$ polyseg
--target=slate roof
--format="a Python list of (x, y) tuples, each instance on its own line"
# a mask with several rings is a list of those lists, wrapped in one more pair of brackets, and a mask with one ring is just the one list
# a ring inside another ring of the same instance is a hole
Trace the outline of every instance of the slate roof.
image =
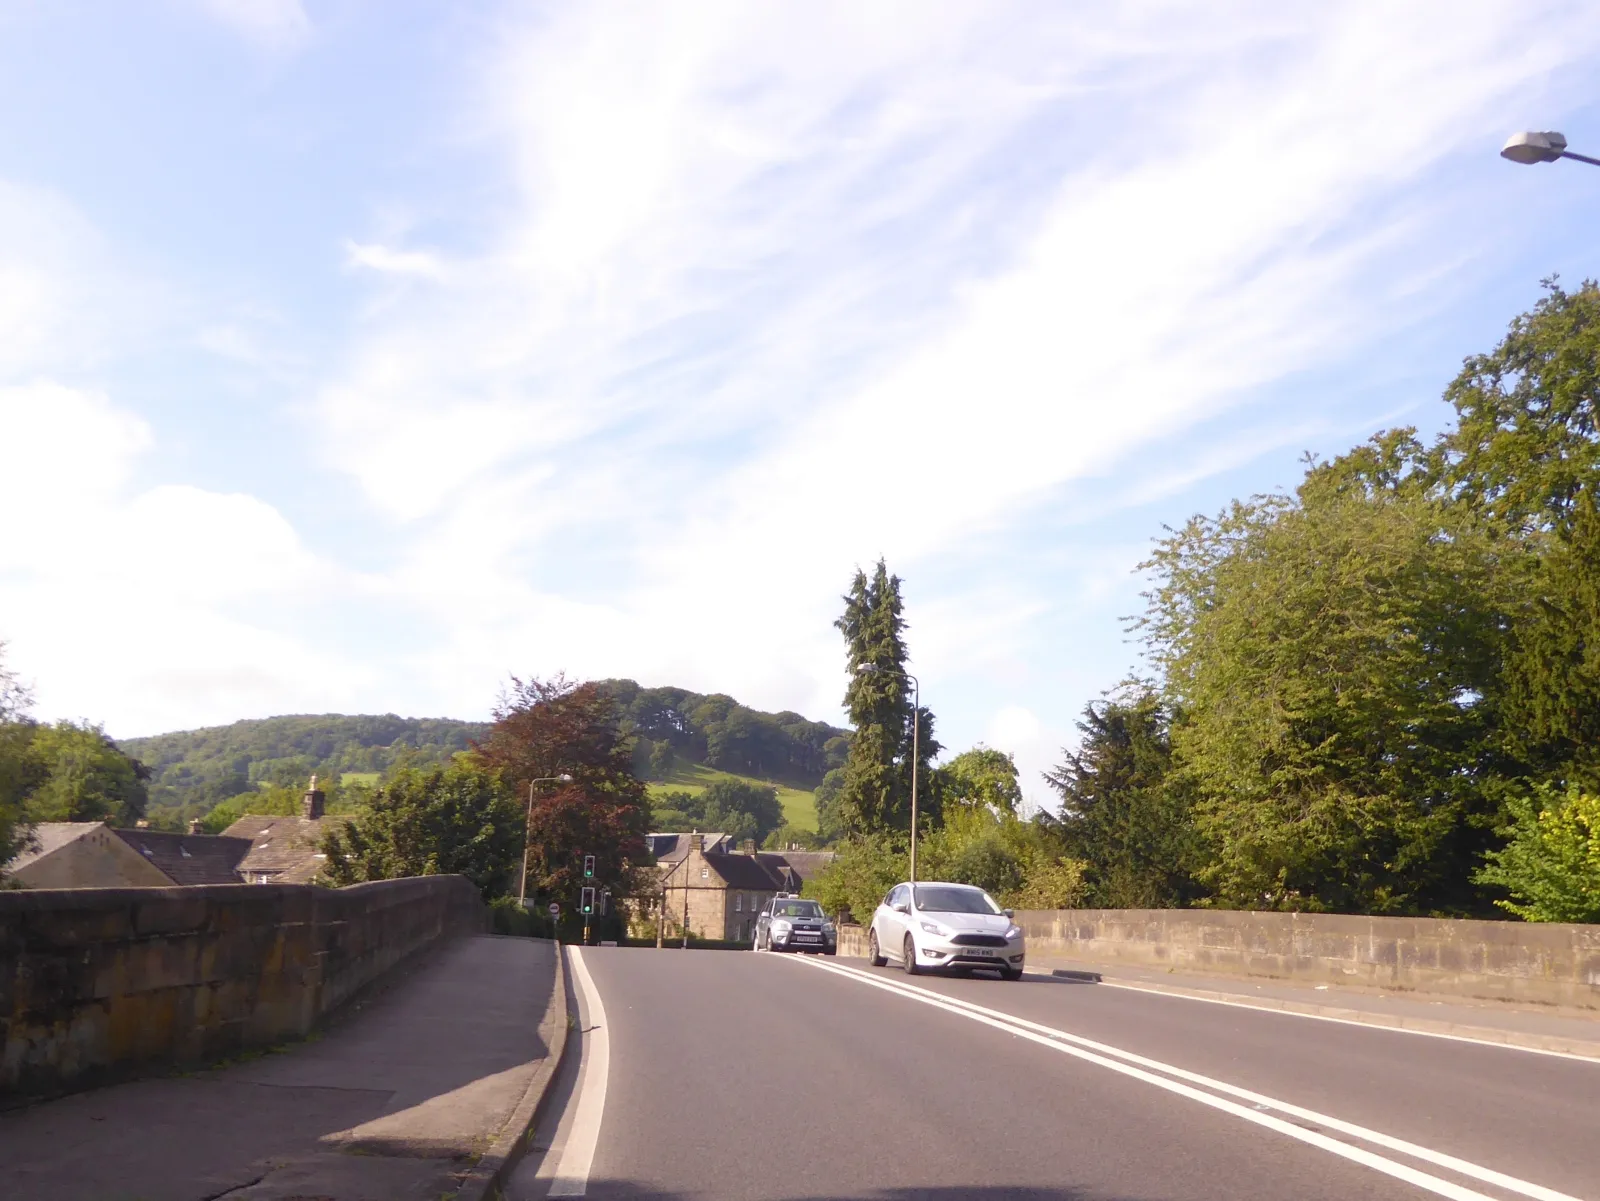
[(761, 852), (758, 857), (768, 866), (768, 870), (785, 881), (784, 890), (798, 892), (805, 881), (813, 879), (835, 858), (836, 851), (786, 851), (782, 852)]
[(704, 855), (707, 864), (732, 888), (771, 891), (785, 891), (784, 881), (757, 857), (740, 853), (730, 854), (711, 852)]
[(250, 840), (238, 837), (183, 834), (145, 829), (112, 829), (111, 831), (178, 885), (201, 885), (243, 882), (237, 867), (251, 849)]
[[(688, 853), (689, 833), (654, 833), (647, 835), (647, 843), (652, 854), (660, 864), (680, 861)], [(733, 843), (727, 834), (707, 831), (704, 835), (704, 850), (708, 853), (727, 850)]]
[(68, 844), (92, 830), (101, 828), (104, 823), (96, 822), (39, 822), (31, 828), (32, 845), (4, 865), (8, 872), (13, 872), (21, 869)]
[(224, 836), (249, 840), (249, 850), (238, 865), (238, 870), (248, 881), (263, 873), (270, 874), (272, 883), (310, 883), (326, 861), (317, 847), (327, 822), (340, 820), (336, 818), (308, 819), (298, 816), (261, 815), (244, 815), (224, 830)]

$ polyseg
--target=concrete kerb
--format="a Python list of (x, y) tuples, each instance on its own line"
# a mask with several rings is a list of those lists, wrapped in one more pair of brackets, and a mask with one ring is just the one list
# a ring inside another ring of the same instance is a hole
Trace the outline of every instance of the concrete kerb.
[(1232, 992), (1196, 988), (1104, 976), (1101, 972), (1053, 969), (1052, 976), (1115, 987), (1365, 1025), (1429, 1034), (1600, 1060), (1600, 1042), (1385, 1013)]
[(544, 1110), (552, 1085), (567, 1053), (570, 1024), (566, 993), (566, 970), (564, 946), (555, 942), (556, 976), (550, 1000), (540, 1026), (548, 1053), (534, 1073), (522, 1098), (486, 1152), (463, 1178), (456, 1196), (457, 1201), (491, 1201), (501, 1195), (501, 1186), (524, 1153)]

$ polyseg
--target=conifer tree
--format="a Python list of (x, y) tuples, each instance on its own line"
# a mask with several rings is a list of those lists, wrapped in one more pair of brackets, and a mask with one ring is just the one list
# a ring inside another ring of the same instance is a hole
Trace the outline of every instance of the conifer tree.
[[(901, 581), (888, 573), (885, 562), (880, 558), (871, 577), (858, 569), (845, 603), (845, 611), (835, 624), (845, 638), (851, 680), (844, 699), (854, 730), (834, 811), (840, 830), (848, 836), (909, 831), (913, 718), (920, 723), (916, 738), (921, 782), (929, 780), (929, 765), (941, 747), (934, 741), (932, 715), (924, 708), (914, 715), (912, 682), (903, 675), (907, 660)], [(924, 822), (934, 821), (932, 788), (918, 794)]]

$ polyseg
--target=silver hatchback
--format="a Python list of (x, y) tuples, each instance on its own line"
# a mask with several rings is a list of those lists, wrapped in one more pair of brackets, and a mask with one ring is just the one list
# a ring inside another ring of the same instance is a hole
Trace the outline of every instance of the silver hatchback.
[(970, 885), (941, 882), (905, 883), (895, 886), (876, 909), (869, 932), (869, 956), (873, 966), (882, 966), (892, 957), (910, 974), (934, 967), (996, 970), (1007, 980), (1019, 980), (1023, 975), (1025, 959), (1025, 934), (1013, 921), (1013, 911), (1001, 908), (984, 890)]

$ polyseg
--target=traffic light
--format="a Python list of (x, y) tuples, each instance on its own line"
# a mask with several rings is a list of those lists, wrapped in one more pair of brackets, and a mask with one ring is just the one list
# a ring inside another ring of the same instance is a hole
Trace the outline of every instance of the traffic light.
[(606, 915), (609, 910), (610, 895), (609, 890), (603, 890), (600, 894), (599, 899), (600, 915)]
[(595, 874), (595, 857), (593, 854), (584, 856), (583, 875), (585, 879), (592, 879)]
[(596, 889), (587, 886), (581, 889), (580, 912), (585, 915), (592, 915), (595, 910), (595, 897)]

